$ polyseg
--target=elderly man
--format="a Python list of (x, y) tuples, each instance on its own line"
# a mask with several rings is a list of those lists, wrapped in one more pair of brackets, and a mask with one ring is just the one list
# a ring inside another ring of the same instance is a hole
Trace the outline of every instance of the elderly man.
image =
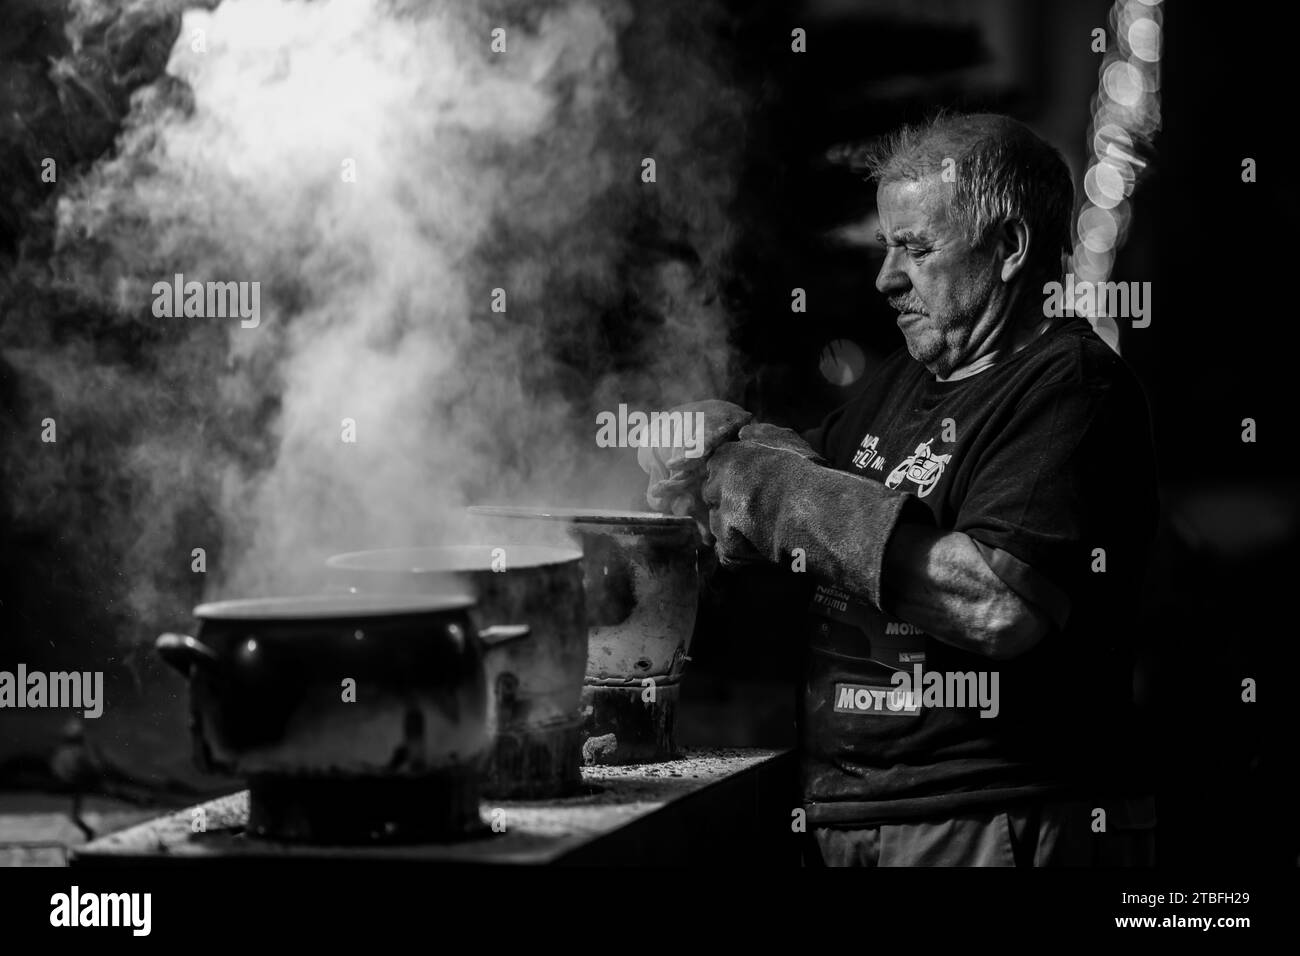
[(800, 730), (804, 803), (819, 862), (835, 865), (1090, 865), (1152, 862), (1153, 808), (1131, 758), (1131, 636), (1157, 502), (1149, 416), (1139, 384), (1118, 356), (1079, 318), (1044, 319), (1044, 284), (1059, 279), (1071, 236), (1072, 184), (1062, 157), (1019, 122), (997, 115), (948, 116), (891, 136), (871, 160), (885, 260), (875, 284), (896, 311), (906, 347), (888, 358), (864, 391), (805, 437), (768, 425), (749, 425), (711, 454), (702, 493), (720, 562), (731, 567), (757, 561), (780, 563), (815, 580)]

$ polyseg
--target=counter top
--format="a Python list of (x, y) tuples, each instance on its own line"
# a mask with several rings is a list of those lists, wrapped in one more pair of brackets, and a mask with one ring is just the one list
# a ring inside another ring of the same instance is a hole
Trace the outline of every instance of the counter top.
[[(796, 807), (794, 757), (788, 750), (728, 749), (688, 752), (682, 759), (648, 765), (583, 767), (584, 793), (568, 798), (531, 801), (483, 801), (481, 815), (488, 828), (481, 837), (450, 844), (345, 847), (290, 844), (249, 838), (242, 832), (248, 813), (248, 791), (237, 792), (134, 826), (73, 849), (72, 865), (160, 865), (228, 861), (376, 860), (444, 864), (547, 864), (558, 863), (659, 864), (717, 862), (798, 862), (791, 830), (792, 809)], [(192, 823), (201, 808), (206, 831), (194, 833)]]

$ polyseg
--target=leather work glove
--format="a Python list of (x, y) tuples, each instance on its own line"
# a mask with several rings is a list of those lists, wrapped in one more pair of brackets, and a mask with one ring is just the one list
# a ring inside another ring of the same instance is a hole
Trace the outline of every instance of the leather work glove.
[(652, 447), (645, 445), (638, 448), (638, 464), (650, 476), (645, 499), (653, 510), (679, 515), (689, 515), (695, 518), (706, 543), (713, 544), (708, 528), (708, 510), (700, 495), (705, 476), (705, 467), (712, 453), (724, 443), (734, 440), (741, 429), (753, 419), (752, 414), (739, 406), (719, 400), (707, 400), (678, 406), (669, 410), (687, 415), (703, 414), (702, 427), (695, 437), (701, 453), (695, 457), (687, 457), (685, 447)]
[(741, 429), (738, 436), (739, 440), (774, 449), (789, 451), (820, 464), (826, 464), (825, 460), (797, 433), (789, 429), (766, 423), (752, 423)]
[(825, 467), (801, 453), (793, 443), (768, 445), (744, 439), (721, 447), (709, 460), (703, 498), (709, 506), (709, 520), (719, 562), (731, 568), (757, 562), (785, 563), (797, 547), (803, 549), (809, 573), (881, 606), (880, 578), (885, 548), (895, 525), (902, 519), (933, 524), (931, 512), (911, 494), (891, 491), (880, 482)]

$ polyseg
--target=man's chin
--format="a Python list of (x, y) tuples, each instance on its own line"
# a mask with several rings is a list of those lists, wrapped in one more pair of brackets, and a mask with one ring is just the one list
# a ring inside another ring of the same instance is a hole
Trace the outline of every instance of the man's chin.
[(915, 339), (911, 337), (906, 337), (906, 346), (912, 358), (927, 369), (931, 374), (941, 377), (950, 372), (949, 363), (945, 361), (946, 356), (943, 344), (928, 338)]
[(933, 339), (927, 336), (914, 336), (905, 334), (905, 345), (912, 358), (921, 364), (928, 365), (939, 358), (941, 350)]

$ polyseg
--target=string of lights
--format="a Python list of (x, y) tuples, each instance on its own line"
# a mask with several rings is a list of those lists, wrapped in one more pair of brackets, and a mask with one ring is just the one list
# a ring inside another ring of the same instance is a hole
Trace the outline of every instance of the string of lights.
[[(1079, 209), (1071, 269), (1077, 281), (1107, 282), (1118, 251), (1124, 244), (1132, 216), (1130, 199), (1148, 164), (1143, 158), (1160, 126), (1160, 63), (1163, 51), (1163, 12), (1160, 0), (1115, 0), (1107, 19), (1115, 39), (1099, 67), (1099, 87), (1092, 101), (1093, 114), (1089, 129), (1089, 159), (1083, 182), (1085, 197)], [(1088, 318), (1100, 336), (1119, 352), (1119, 329), (1113, 317), (1106, 314), (1106, 297), (1100, 297)]]

